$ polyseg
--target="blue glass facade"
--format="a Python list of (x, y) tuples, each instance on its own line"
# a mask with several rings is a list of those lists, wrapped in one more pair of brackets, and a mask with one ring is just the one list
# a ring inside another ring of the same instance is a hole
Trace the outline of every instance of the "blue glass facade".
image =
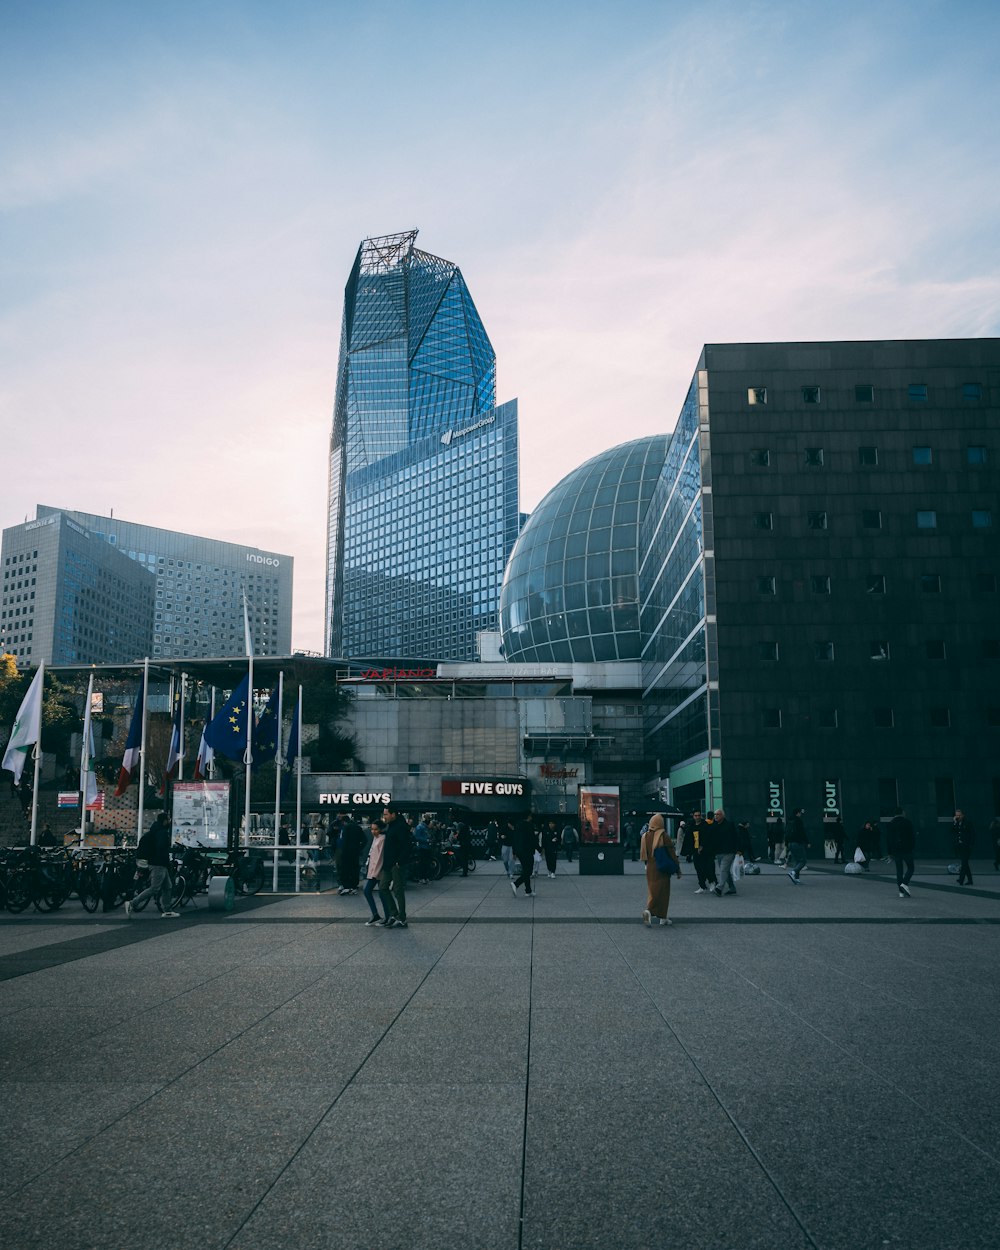
[(596, 456), (568, 475), (544, 498), (528, 520), (512, 554), (501, 594), (501, 626), (505, 659), (511, 662), (584, 662), (640, 659), (639, 543), (644, 521), (663, 468), (668, 436), (660, 435), (632, 441)]
[(498, 628), (500, 580), (518, 530), (517, 401), (495, 407), (495, 355), (459, 269), (452, 263), (416, 249), (414, 231), (364, 241), (347, 284), (331, 445), (325, 646), (327, 654), (342, 656), (396, 656), (475, 660), (477, 632)]
[(655, 712), (646, 723), (650, 754), (674, 766), (707, 753), (709, 744), (709, 701), (717, 739), (718, 709), (717, 673), (713, 678), (712, 663), (717, 651), (714, 630), (711, 493), (709, 436), (706, 379), (700, 372), (694, 377), (674, 431), (641, 535), (640, 594), (644, 700)]

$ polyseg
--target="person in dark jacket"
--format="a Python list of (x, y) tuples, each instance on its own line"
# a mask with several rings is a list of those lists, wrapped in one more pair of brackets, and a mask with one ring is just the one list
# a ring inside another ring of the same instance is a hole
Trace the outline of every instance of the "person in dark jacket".
[(712, 829), (712, 840), (715, 859), (716, 884), (714, 890), (717, 897), (722, 897), (724, 887), (726, 894), (737, 894), (732, 875), (732, 869), (735, 858), (739, 850), (739, 833), (735, 824), (726, 817), (724, 810), (720, 808), (715, 811)]
[(171, 830), (166, 814), (162, 812), (157, 815), (150, 828), (139, 840), (136, 850), (136, 861), (143, 860), (150, 866), (150, 885), (131, 900), (125, 900), (125, 915), (131, 919), (136, 903), (143, 903), (154, 897), (158, 899), (162, 918), (176, 918), (179, 914), (172, 910), (173, 894), (173, 882), (170, 869)]
[(903, 808), (898, 807), (887, 829), (887, 850), (895, 859), (898, 892), (900, 897), (911, 897), (908, 885), (913, 875), (914, 867), (915, 832), (912, 823), (905, 815)]
[(768, 863), (776, 863), (776, 849), (778, 845), (783, 845), (785, 841), (785, 826), (782, 817), (772, 818), (768, 816), (766, 820), (768, 847)]
[(966, 817), (961, 809), (956, 809), (954, 818), (953, 829), (956, 851), (960, 858), (960, 869), (957, 882), (960, 886), (964, 884), (973, 885), (972, 873), (969, 859), (975, 843), (975, 830), (972, 822)]
[(359, 883), (361, 850), (365, 842), (365, 836), (361, 826), (354, 818), (348, 817), (343, 822), (341, 827), (339, 864), (341, 886), (339, 894), (356, 894)]
[(463, 877), (467, 877), (469, 873), (469, 863), (472, 853), (472, 838), (471, 831), (467, 823), (463, 821), (458, 821), (456, 827), (456, 831), (458, 847), (458, 858)]
[(537, 838), (530, 819), (525, 819), (514, 831), (512, 838), (512, 847), (514, 855), (519, 862), (520, 870), (519, 874), (511, 879), (512, 892), (516, 895), (519, 886), (524, 885), (526, 895), (532, 895), (531, 882), (534, 854), (537, 847)]
[(696, 810), (691, 818), (693, 845), (693, 865), (698, 877), (698, 887), (694, 893), (705, 893), (716, 880), (714, 861), (712, 818), (703, 819), (701, 813)]
[(411, 851), (411, 831), (402, 813), (390, 806), (386, 806), (382, 815), (386, 825), (383, 849), (383, 862), (379, 882), (379, 891), (386, 917), (386, 928), (407, 928), (405, 885)]
[(788, 826), (788, 856), (789, 870), (787, 874), (794, 884), (799, 884), (801, 871), (806, 864), (807, 857), (808, 841), (804, 823), (804, 809), (795, 809)]
[(561, 837), (560, 833), (554, 820), (549, 820), (546, 827), (541, 834), (542, 848), (545, 859), (547, 871), (550, 879), (554, 879), (556, 874), (557, 860)]

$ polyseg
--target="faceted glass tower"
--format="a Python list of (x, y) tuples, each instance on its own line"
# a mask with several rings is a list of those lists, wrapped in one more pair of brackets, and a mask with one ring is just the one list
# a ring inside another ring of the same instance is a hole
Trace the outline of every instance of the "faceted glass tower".
[(495, 407), (495, 354), (458, 267), (415, 248), (416, 231), (364, 240), (347, 283), (330, 454), (325, 651), (344, 658), (477, 659), (476, 634), (498, 627), (500, 586), (506, 561), (518, 534), (517, 401)]

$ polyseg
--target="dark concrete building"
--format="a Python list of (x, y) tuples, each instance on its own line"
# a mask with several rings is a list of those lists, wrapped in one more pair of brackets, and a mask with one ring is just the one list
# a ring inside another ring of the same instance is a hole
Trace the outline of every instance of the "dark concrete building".
[(952, 813), (960, 805), (983, 827), (1000, 808), (1000, 549), (1000, 339), (713, 345), (705, 346), (644, 523), (640, 577), (645, 697), (658, 705), (647, 724), (649, 749), (680, 806), (724, 803), (736, 815), (761, 824), (766, 813), (803, 807), (814, 844), (822, 841), (822, 819), (841, 812), (849, 835), (866, 819), (887, 815), (901, 803), (919, 826), (924, 850), (946, 850)]

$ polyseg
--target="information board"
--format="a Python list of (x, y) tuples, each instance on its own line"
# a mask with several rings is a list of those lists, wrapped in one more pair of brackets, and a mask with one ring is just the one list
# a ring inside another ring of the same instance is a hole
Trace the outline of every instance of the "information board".
[(230, 782), (177, 782), (173, 787), (172, 837), (174, 841), (187, 845), (200, 845), (217, 848), (225, 848), (228, 842)]

